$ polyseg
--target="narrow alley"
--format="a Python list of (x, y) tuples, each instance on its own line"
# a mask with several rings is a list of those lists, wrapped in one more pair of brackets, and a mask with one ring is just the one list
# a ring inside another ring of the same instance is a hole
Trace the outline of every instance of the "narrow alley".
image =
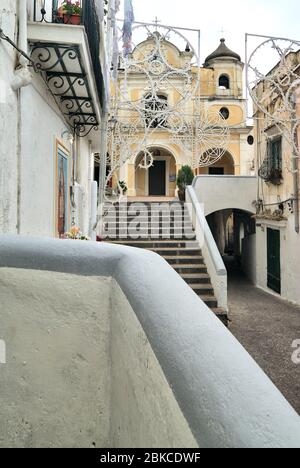
[(229, 277), (229, 288), (230, 330), (247, 350), (300, 415), (300, 365), (292, 363), (292, 355), (293, 351), (292, 345), (293, 341), (300, 338), (300, 308), (280, 299), (253, 286), (230, 257), (225, 260)]

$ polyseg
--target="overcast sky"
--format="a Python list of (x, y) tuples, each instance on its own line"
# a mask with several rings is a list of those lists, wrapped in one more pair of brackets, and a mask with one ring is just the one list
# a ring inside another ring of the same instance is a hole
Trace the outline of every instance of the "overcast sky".
[[(300, 41), (299, 14), (299, 0), (205, 0), (150, 0), (133, 0), (136, 21), (151, 22), (157, 17), (165, 24), (190, 28), (200, 28), (202, 33), (201, 48), (201, 61), (218, 46), (220, 37), (224, 36), (229, 47), (240, 54), (244, 61), (245, 53), (245, 32), (251, 33), (285, 37)], [(123, 6), (118, 17), (123, 17)]]

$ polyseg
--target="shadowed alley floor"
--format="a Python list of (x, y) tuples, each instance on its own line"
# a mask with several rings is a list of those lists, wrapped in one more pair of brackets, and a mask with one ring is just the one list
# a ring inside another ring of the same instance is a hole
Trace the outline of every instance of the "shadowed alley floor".
[(300, 307), (294, 306), (253, 286), (230, 258), (225, 258), (229, 279), (229, 292), (230, 330), (252, 356), (300, 415), (300, 364), (296, 365), (292, 361), (292, 354), (294, 350), (292, 346), (293, 341), (300, 338)]

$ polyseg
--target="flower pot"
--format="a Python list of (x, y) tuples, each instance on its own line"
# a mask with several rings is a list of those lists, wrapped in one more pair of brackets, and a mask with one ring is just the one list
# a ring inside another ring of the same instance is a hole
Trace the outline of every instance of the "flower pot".
[(179, 189), (178, 192), (178, 197), (181, 202), (185, 202), (186, 201), (185, 190)]
[(63, 15), (64, 23), (64, 24), (79, 25), (81, 24), (81, 15), (77, 14), (70, 15), (66, 14)]

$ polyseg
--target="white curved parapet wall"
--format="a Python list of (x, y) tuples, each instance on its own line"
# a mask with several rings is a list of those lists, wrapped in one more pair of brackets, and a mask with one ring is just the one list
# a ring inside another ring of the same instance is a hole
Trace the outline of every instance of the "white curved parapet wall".
[(257, 177), (249, 176), (207, 175), (203, 175), (195, 177), (192, 185), (197, 197), (199, 203), (204, 204), (205, 217), (206, 216), (217, 211), (228, 209), (238, 209), (253, 213), (255, 210), (253, 203), (257, 197)]
[(199, 203), (196, 193), (193, 187), (189, 185), (186, 192), (186, 198), (187, 204), (195, 231), (197, 239), (201, 248), (203, 257), (209, 274), (214, 291), (215, 296), (218, 302), (218, 306), (228, 311), (228, 292), (227, 271), (222, 258), (204, 214), (204, 205)]
[[(110, 345), (107, 351), (110, 376), (110, 426), (107, 436), (112, 447), (154, 447), (158, 445), (157, 431), (162, 435), (161, 442), (166, 448), (180, 445), (184, 446), (215, 447), (300, 447), (300, 418), (246, 351), (191, 289), (162, 258), (152, 253), (126, 247), (71, 241), (39, 240), (0, 236), (0, 274), (4, 277), (7, 268), (25, 275), (24, 269), (47, 274), (51, 272), (67, 275), (75, 275), (82, 280), (82, 290), (69, 289), (69, 294), (83, 296), (90, 293), (84, 286), (86, 279), (112, 278), (111, 307), (109, 315)], [(28, 330), (35, 328), (37, 320), (43, 322), (43, 303), (38, 318), (35, 303), (31, 317), (26, 317), (26, 329), (18, 336), (21, 341), (19, 354), (30, 338)], [(8, 393), (5, 406), (1, 401), (1, 413), (21, 424), (22, 414), (16, 413)], [(74, 311), (74, 321), (69, 313), (66, 324), (61, 316), (61, 335), (70, 340), (67, 325), (80, 328), (82, 324), (78, 319), (78, 311)], [(14, 336), (9, 324), (10, 314), (1, 309), (1, 339), (6, 340), (6, 335)], [(37, 393), (37, 402), (33, 408), (35, 417), (40, 413), (45, 428), (51, 419), (51, 414), (39, 406)], [(10, 392), (24, 392), (21, 375), (12, 375)], [(7, 343), (7, 363), (0, 371), (7, 381), (10, 371), (10, 357), (14, 352)], [(39, 390), (33, 386), (28, 391), (24, 406), (29, 404), (31, 394)], [(31, 301), (30, 280), (23, 300)], [(47, 383), (40, 379), (40, 390), (47, 394)], [(99, 311), (95, 307), (93, 319), (101, 312), (102, 305), (99, 301)], [(69, 368), (64, 371), (81, 385)], [(152, 352), (160, 369), (153, 365), (154, 359), (147, 360)], [(85, 370), (89, 364), (77, 356)], [(55, 429), (58, 434), (63, 428), (57, 423)], [(92, 380), (94, 368), (86, 374)], [(55, 290), (50, 290), (55, 303)], [(43, 368), (47, 368), (51, 365), (46, 361)], [(11, 280), (11, 288), (17, 285)], [(143, 345), (147, 348), (144, 356)], [(127, 403), (130, 410), (124, 409)], [(36, 378), (32, 370), (34, 382)]]

